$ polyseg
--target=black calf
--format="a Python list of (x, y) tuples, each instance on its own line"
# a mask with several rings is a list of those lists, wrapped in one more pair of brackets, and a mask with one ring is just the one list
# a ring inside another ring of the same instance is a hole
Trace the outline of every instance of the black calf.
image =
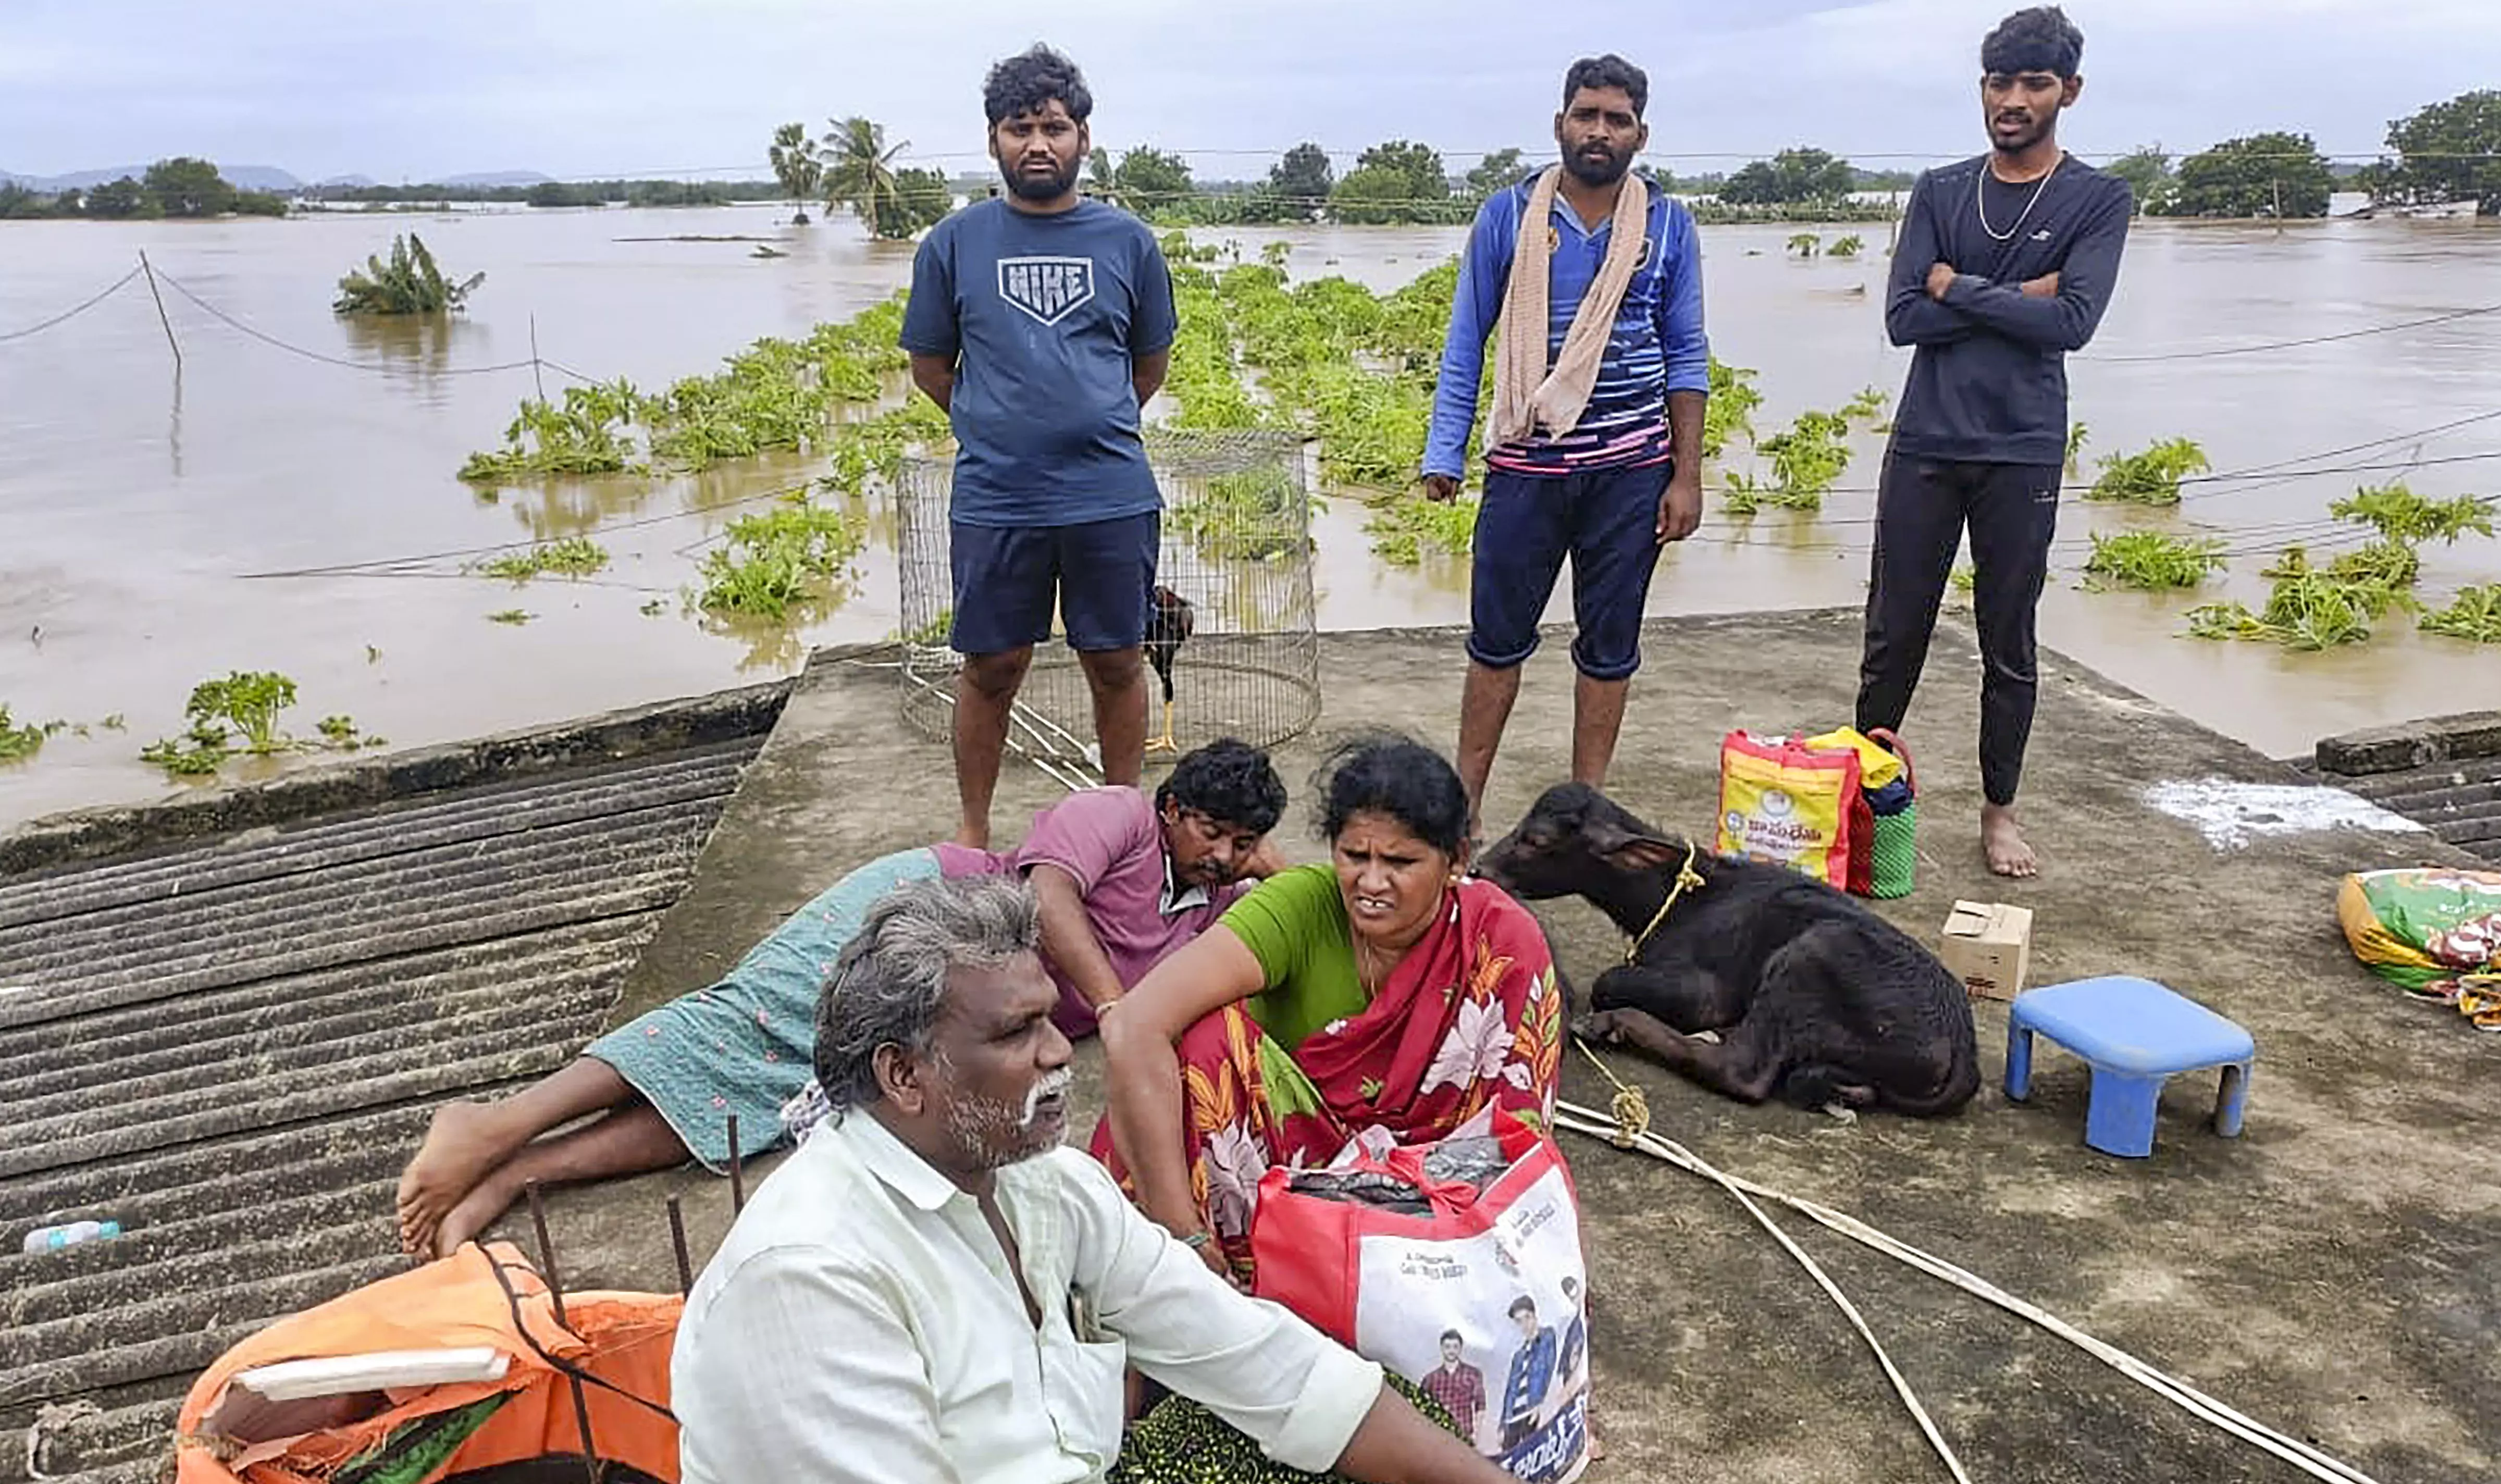
[[(1927, 950), (1854, 898), (1783, 866), (1722, 858), (1666, 839), (1592, 788), (1568, 783), (1546, 792), (1516, 829), (1480, 858), (1478, 872), (1526, 900), (1579, 895), (1608, 914), (1636, 945), (1630, 961), (1603, 972), (1590, 989), (1591, 1013), (1576, 1025), (1584, 1035), (1636, 1047), (1703, 1086), (1751, 1103), (1775, 1096), (1804, 1106), (1879, 1107), (1920, 1117), (1954, 1113), (1978, 1089), (1974, 1028), (1965, 990)], [(1698, 880), (1659, 915), (1687, 861)]]

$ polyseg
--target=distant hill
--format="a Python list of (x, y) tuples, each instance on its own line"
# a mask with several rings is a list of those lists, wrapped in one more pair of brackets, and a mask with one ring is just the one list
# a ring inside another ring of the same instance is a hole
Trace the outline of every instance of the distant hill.
[[(87, 170), (50, 177), (30, 177), (0, 170), (0, 179), (45, 194), (69, 189), (84, 189), (122, 178), (144, 178), (148, 167), (144, 163)], [(284, 193), (303, 189), (303, 181), (285, 170), (268, 166), (219, 164), (219, 175), (238, 188)]]
[(451, 175), (434, 179), (426, 183), (450, 186), (527, 186), (552, 182), (555, 178), (537, 171), (517, 170)]

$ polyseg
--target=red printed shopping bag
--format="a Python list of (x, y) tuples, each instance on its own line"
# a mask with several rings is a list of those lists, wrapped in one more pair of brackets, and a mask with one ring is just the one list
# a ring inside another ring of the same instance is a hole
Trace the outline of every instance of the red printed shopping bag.
[(1520, 1480), (1555, 1484), (1577, 1478), (1587, 1462), (1589, 1371), (1585, 1273), (1576, 1192), (1554, 1142), (1508, 1112), (1495, 1112), (1489, 1135), (1351, 1155), (1327, 1170), (1270, 1169), (1262, 1179), (1251, 1232), (1257, 1296), (1283, 1303), (1358, 1353), (1411, 1379), (1449, 1411), (1477, 1449)]

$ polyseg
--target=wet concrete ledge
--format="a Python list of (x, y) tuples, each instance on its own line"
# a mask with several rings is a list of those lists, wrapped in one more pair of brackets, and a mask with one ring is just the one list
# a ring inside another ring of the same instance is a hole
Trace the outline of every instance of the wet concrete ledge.
[(2462, 760), (2501, 758), (2501, 710), (2482, 710), (2354, 731), (2318, 741), (2314, 761), (2320, 772), (2348, 777), (2364, 777)]
[(0, 878), (452, 790), (541, 775), (588, 764), (666, 753), (764, 733), (776, 723), (795, 682), (785, 680), (706, 695), (663, 701), (555, 725), (307, 766), (265, 782), (217, 786), (163, 801), (69, 812), (39, 819), (0, 837)]

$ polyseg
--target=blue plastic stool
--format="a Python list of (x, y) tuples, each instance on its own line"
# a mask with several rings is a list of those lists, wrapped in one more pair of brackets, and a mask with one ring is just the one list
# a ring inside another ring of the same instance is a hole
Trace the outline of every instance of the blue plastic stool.
[(2215, 1124), (2217, 1133), (2229, 1138), (2241, 1132), (2254, 1050), (2254, 1040), (2245, 1029), (2163, 986), (2145, 979), (2121, 976), (2097, 978), (2037, 989), (2017, 995), (2010, 1011), (2005, 1091), (2010, 1099), (2021, 1101), (2029, 1095), (2034, 1033), (2042, 1034), (2085, 1061), (2092, 1069), (2084, 1139), (2089, 1146), (2111, 1155), (2142, 1159), (2152, 1152), (2159, 1091), (2168, 1075), (2221, 1067)]

